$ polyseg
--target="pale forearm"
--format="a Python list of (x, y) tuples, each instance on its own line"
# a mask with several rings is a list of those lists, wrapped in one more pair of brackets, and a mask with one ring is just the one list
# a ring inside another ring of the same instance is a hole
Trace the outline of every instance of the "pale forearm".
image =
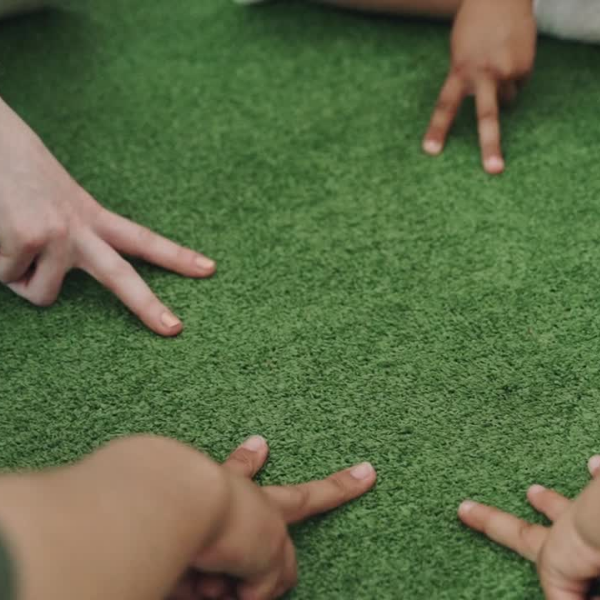
[(162, 600), (198, 550), (215, 535), (227, 505), (227, 487), (218, 467), (208, 459), (174, 442), (158, 439), (139, 438), (114, 444), (78, 465), (46, 474), (8, 477), (0, 481), (0, 527), (5, 533), (16, 562), (21, 593), (18, 600), (82, 600), (105, 600)]

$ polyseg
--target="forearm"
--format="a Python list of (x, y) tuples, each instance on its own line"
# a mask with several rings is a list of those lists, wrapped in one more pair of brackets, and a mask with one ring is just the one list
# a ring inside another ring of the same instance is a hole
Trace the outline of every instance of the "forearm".
[(418, 16), (440, 18), (453, 18), (460, 6), (462, 0), (320, 0), (321, 2), (339, 7), (371, 12), (377, 12), (387, 14)]
[(174, 442), (160, 439), (138, 438), (115, 443), (75, 466), (39, 475), (10, 476), (0, 480), (0, 527), (6, 536), (16, 562), (20, 589), (19, 600), (82, 600), (105, 600), (162, 600), (197, 552), (217, 534), (219, 525), (227, 506), (227, 487), (219, 468), (207, 458)]

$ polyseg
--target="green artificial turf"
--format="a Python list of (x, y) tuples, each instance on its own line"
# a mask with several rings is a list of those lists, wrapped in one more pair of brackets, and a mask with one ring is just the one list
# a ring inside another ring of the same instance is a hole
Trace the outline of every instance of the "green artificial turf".
[(379, 485), (368, 496), (326, 518), (297, 527), (295, 534), (302, 571), (296, 599), (539, 599), (534, 568), (461, 527), (454, 514), (460, 501), (469, 496), (533, 518), (524, 491), (536, 481), (574, 496), (587, 481), (586, 459), (600, 448), (600, 366), (597, 353), (600, 331), (600, 177), (598, 141), (600, 49), (542, 40), (536, 72), (517, 109), (502, 119), (508, 172), (496, 179), (481, 172), (472, 109), (463, 112), (444, 156), (429, 160), (419, 151), (420, 140), (447, 68), (447, 25), (368, 18), (294, 2), (244, 9), (224, 0), (101, 0), (79, 0), (61, 9), (0, 24), (0, 93), (33, 127), (77, 179), (105, 205), (219, 260), (219, 273), (212, 281), (194, 281), (139, 264), (148, 283), (185, 322), (184, 334), (170, 341), (147, 332), (110, 294), (82, 273), (71, 274), (56, 307), (35, 310), (4, 289), (0, 291), (0, 464), (9, 469), (47, 466), (73, 460), (115, 436), (146, 431), (177, 437), (221, 458), (250, 433), (268, 437), (273, 454), (261, 482), (299, 482), (368, 459), (379, 471)]

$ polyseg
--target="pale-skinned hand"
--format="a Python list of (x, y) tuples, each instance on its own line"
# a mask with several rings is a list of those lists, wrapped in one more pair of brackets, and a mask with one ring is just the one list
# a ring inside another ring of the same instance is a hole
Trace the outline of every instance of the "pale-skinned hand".
[(182, 329), (182, 323), (157, 297), (122, 254), (142, 259), (185, 276), (199, 278), (211, 276), (216, 269), (213, 261), (196, 252), (181, 246), (105, 209), (75, 182), (28, 126), (0, 99), (0, 281), (17, 294), (36, 305), (47, 306), (55, 302), (61, 290), (65, 276), (71, 269), (82, 269), (111, 291), (154, 332), (164, 336), (177, 335)]

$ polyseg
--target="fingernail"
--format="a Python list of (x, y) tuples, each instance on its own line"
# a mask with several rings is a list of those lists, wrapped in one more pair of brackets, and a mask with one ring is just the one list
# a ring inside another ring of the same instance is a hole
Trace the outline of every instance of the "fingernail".
[(169, 328), (174, 328), (182, 323), (171, 313), (165, 310), (160, 317), (162, 324)]
[(593, 455), (589, 460), (588, 465), (589, 471), (593, 474), (595, 474), (600, 468), (600, 455)]
[(369, 477), (374, 473), (374, 469), (372, 465), (367, 462), (358, 465), (353, 468), (350, 472), (351, 476), (356, 479), (361, 480), (367, 479)]
[(485, 162), (485, 167), (488, 172), (495, 173), (501, 173), (504, 169), (504, 161), (500, 157), (494, 156), (489, 158)]
[(202, 256), (198, 256), (195, 261), (198, 268), (202, 270), (210, 270), (214, 269), (215, 265), (214, 261), (206, 257)]
[(546, 488), (541, 485), (537, 484), (533, 484), (528, 490), (530, 494), (537, 494), (541, 492), (545, 491)]
[(255, 452), (261, 449), (267, 444), (266, 439), (259, 435), (256, 435), (249, 438), (243, 443), (241, 447), (251, 451)]
[(426, 153), (435, 155), (439, 154), (442, 150), (442, 145), (440, 142), (433, 140), (425, 140), (423, 144), (423, 148)]
[(462, 515), (466, 515), (478, 504), (472, 501), (468, 500), (463, 502), (462, 502), (460, 506), (459, 507), (459, 513)]

